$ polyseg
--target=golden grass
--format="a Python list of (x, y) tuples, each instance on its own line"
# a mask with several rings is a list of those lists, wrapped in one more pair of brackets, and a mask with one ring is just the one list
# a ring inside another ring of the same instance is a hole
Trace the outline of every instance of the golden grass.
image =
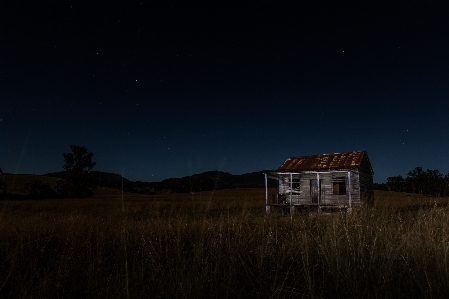
[(181, 194), (167, 193), (155, 195), (125, 194), (101, 187), (92, 199), (23, 201), (0, 201), (0, 298), (193, 298), (204, 297), (231, 298), (422, 298), (443, 298), (449, 296), (449, 215), (448, 200), (389, 192), (375, 192), (375, 209), (356, 209), (349, 218), (344, 212), (321, 216), (314, 214), (299, 214), (294, 217), (265, 216), (265, 189), (240, 189)]

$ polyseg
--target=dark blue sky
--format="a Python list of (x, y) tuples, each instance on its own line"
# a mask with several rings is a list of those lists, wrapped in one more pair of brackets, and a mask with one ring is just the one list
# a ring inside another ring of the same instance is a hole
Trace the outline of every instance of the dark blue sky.
[(367, 149), (375, 173), (374, 180), (383, 183), (389, 175), (405, 175), (416, 166), (448, 172), (449, 168), (449, 54), (449, 35), (448, 8), (435, 3), (410, 4), (403, 1), (392, 4), (363, 3), (344, 1), (320, 2), (315, 5), (271, 2), (163, 1), (108, 3), (101, 1), (74, 1), (34, 2), (0, 1), (0, 166), (4, 172), (41, 174), (62, 170), (64, 152), (69, 152), (70, 144), (83, 145), (93, 152), (97, 170), (122, 174), (130, 180), (157, 181), (170, 177), (179, 177), (216, 169), (236, 174), (278, 168), (287, 157)]

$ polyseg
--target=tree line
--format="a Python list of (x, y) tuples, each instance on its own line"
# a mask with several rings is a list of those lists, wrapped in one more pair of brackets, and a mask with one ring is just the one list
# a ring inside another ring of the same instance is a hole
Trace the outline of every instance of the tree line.
[(436, 197), (449, 195), (449, 171), (445, 176), (437, 169), (433, 170), (427, 169), (425, 172), (422, 167), (416, 167), (411, 171), (409, 172), (405, 178), (400, 175), (396, 176), (388, 177), (386, 183), (374, 184), (374, 189), (378, 190), (402, 192), (421, 194)]

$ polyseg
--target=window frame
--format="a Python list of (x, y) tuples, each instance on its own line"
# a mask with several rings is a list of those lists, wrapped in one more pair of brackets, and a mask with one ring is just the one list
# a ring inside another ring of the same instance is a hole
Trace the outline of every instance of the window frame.
[[(348, 195), (347, 194), (347, 185), (346, 178), (338, 177), (340, 178), (333, 178), (332, 181), (332, 190), (333, 195), (340, 196)], [(338, 192), (336, 192), (336, 187), (338, 188)]]

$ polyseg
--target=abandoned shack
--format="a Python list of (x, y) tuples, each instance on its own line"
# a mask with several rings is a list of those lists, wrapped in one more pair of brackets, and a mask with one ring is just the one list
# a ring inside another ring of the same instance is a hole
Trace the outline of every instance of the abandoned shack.
[[(276, 171), (264, 171), (266, 191), (266, 211), (269, 216), (271, 207), (277, 207), (293, 214), (296, 209), (307, 209), (316, 208), (319, 212), (324, 209), (346, 209), (349, 213), (353, 207), (363, 204), (370, 206), (374, 204), (373, 181), (373, 171), (366, 150), (349, 152), (295, 157), (288, 158)], [(272, 194), (269, 201), (268, 188), (268, 179), (278, 180), (279, 190), (277, 194)]]

